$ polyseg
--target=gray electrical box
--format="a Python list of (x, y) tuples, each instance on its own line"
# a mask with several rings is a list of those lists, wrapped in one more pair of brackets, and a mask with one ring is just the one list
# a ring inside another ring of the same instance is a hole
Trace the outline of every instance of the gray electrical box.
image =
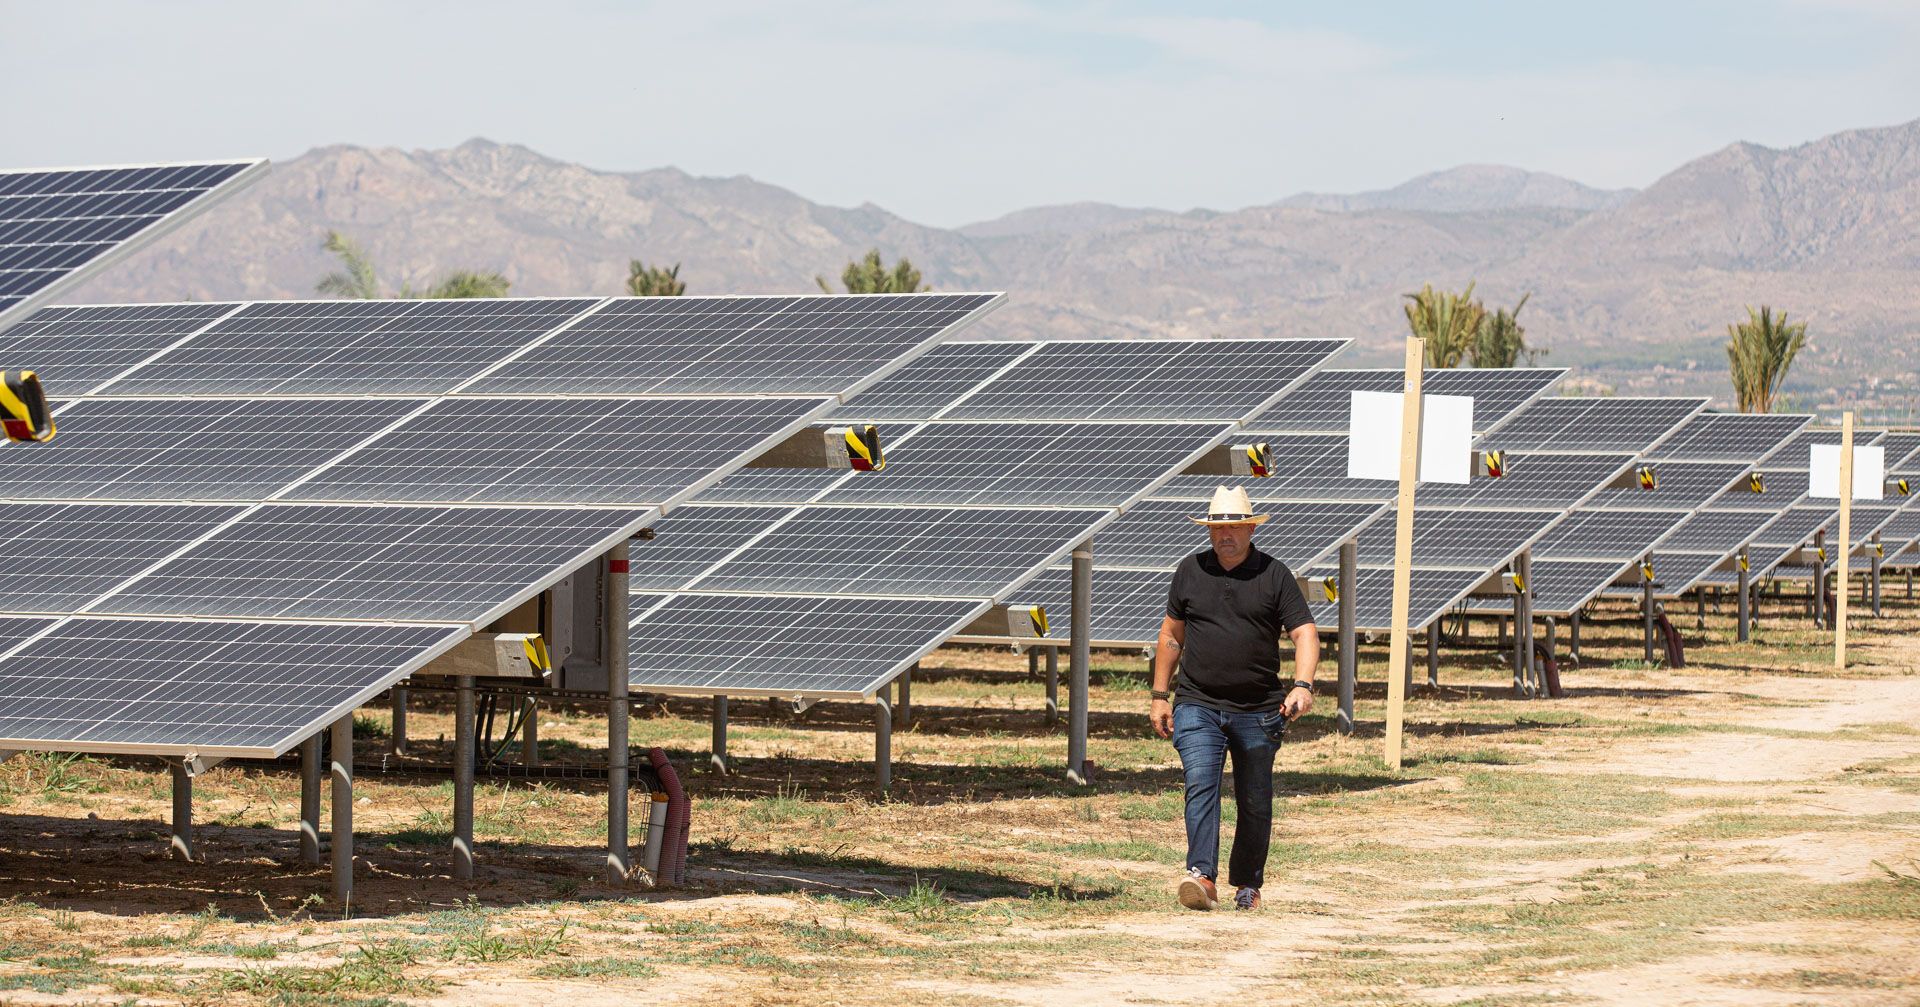
[(554, 671), (552, 679), (555, 688), (605, 691), (608, 685), (605, 664), (604, 592), (606, 583), (606, 557), (594, 558), (549, 589), (485, 628), (490, 633), (539, 633), (546, 642)]

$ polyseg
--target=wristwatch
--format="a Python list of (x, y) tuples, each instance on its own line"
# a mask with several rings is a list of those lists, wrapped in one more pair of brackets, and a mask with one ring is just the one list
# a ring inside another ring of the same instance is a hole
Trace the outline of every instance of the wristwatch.
[(1171, 691), (1155, 690), (1150, 690), (1151, 699), (1156, 701), (1165, 700), (1170, 700), (1171, 695)]
[(1292, 683), (1292, 688), (1300, 688), (1305, 689), (1311, 694), (1315, 693), (1315, 686), (1313, 682), (1305, 680), (1297, 679)]

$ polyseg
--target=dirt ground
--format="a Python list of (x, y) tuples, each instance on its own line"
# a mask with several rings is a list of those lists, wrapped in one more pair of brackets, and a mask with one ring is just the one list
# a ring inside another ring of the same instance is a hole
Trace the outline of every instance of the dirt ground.
[[(1101, 655), (1090, 705), (1092, 786), (1063, 780), (1065, 741), (1019, 657), (982, 648), (939, 651), (915, 682), (914, 726), (894, 733), (895, 789), (883, 800), (872, 791), (870, 707), (827, 703), (797, 717), (736, 699), (729, 777), (707, 770), (708, 704), (679, 699), (642, 708), (633, 740), (670, 750), (695, 796), (690, 884), (674, 891), (602, 883), (605, 788), (565, 781), (484, 783), (477, 802), (478, 878), (458, 884), (447, 877), (451, 785), (429, 774), (367, 774), (357, 783), (357, 901), (345, 910), (327, 903), (328, 875), (297, 860), (298, 778), (285, 767), (221, 766), (196, 784), (199, 864), (166, 859), (167, 777), (151, 762), (24, 755), (0, 765), (0, 1003), (485, 1004), (527, 1003), (1094, 1004), (1260, 1003), (1889, 1005), (1920, 999), (1920, 609), (1901, 597), (1878, 619), (1857, 619), (1850, 668), (1833, 671), (1828, 640), (1785, 603), (1770, 603), (1756, 644), (1732, 645), (1725, 615), (1678, 619), (1691, 644), (1687, 669), (1647, 668), (1630, 612), (1597, 612), (1564, 700), (1515, 700), (1484, 622), (1446, 651), (1440, 690), (1417, 689), (1409, 703), (1408, 765), (1394, 772), (1380, 764), (1384, 640), (1364, 649), (1358, 735), (1337, 734), (1326, 695), (1285, 744), (1264, 908), (1254, 913), (1183, 911), (1170, 897), (1185, 854), (1177, 757), (1148, 731), (1139, 655)], [(551, 764), (599, 762), (605, 723), (586, 708), (542, 711), (543, 758)], [(449, 719), (424, 699), (411, 716), (416, 762), (443, 752)], [(385, 709), (368, 707), (361, 722), (363, 761), (385, 750)]]

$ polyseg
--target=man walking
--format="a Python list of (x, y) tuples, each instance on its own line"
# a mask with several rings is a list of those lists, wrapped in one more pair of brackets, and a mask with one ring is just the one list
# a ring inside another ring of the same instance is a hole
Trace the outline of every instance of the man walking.
[[(1224, 762), (1231, 755), (1237, 816), (1227, 880), (1237, 888), (1234, 903), (1238, 910), (1258, 909), (1271, 833), (1273, 764), (1288, 722), (1311, 709), (1319, 646), (1318, 630), (1293, 574), (1283, 562), (1252, 547), (1253, 530), (1269, 516), (1254, 514), (1245, 489), (1218, 487), (1205, 517), (1189, 519), (1207, 527), (1212, 548), (1186, 558), (1175, 571), (1155, 657), (1150, 717), (1157, 734), (1173, 740), (1184, 769), (1188, 872), (1179, 885), (1179, 902), (1190, 909), (1209, 910), (1217, 906), (1220, 789)], [(1294, 644), (1294, 676), (1286, 682), (1280, 678), (1279, 636), (1287, 635)]]

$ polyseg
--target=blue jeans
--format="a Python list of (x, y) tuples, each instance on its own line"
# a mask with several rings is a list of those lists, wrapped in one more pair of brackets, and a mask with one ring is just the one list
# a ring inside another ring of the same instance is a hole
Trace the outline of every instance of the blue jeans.
[(1187, 868), (1200, 870), (1208, 879), (1216, 879), (1219, 847), (1221, 779), (1227, 755), (1232, 758), (1237, 820), (1229, 864), (1229, 881), (1236, 887), (1261, 888), (1271, 835), (1273, 766), (1288, 722), (1282, 712), (1228, 713), (1191, 703), (1179, 703), (1174, 708), (1172, 741), (1181, 758), (1185, 779), (1185, 817), (1188, 840)]

